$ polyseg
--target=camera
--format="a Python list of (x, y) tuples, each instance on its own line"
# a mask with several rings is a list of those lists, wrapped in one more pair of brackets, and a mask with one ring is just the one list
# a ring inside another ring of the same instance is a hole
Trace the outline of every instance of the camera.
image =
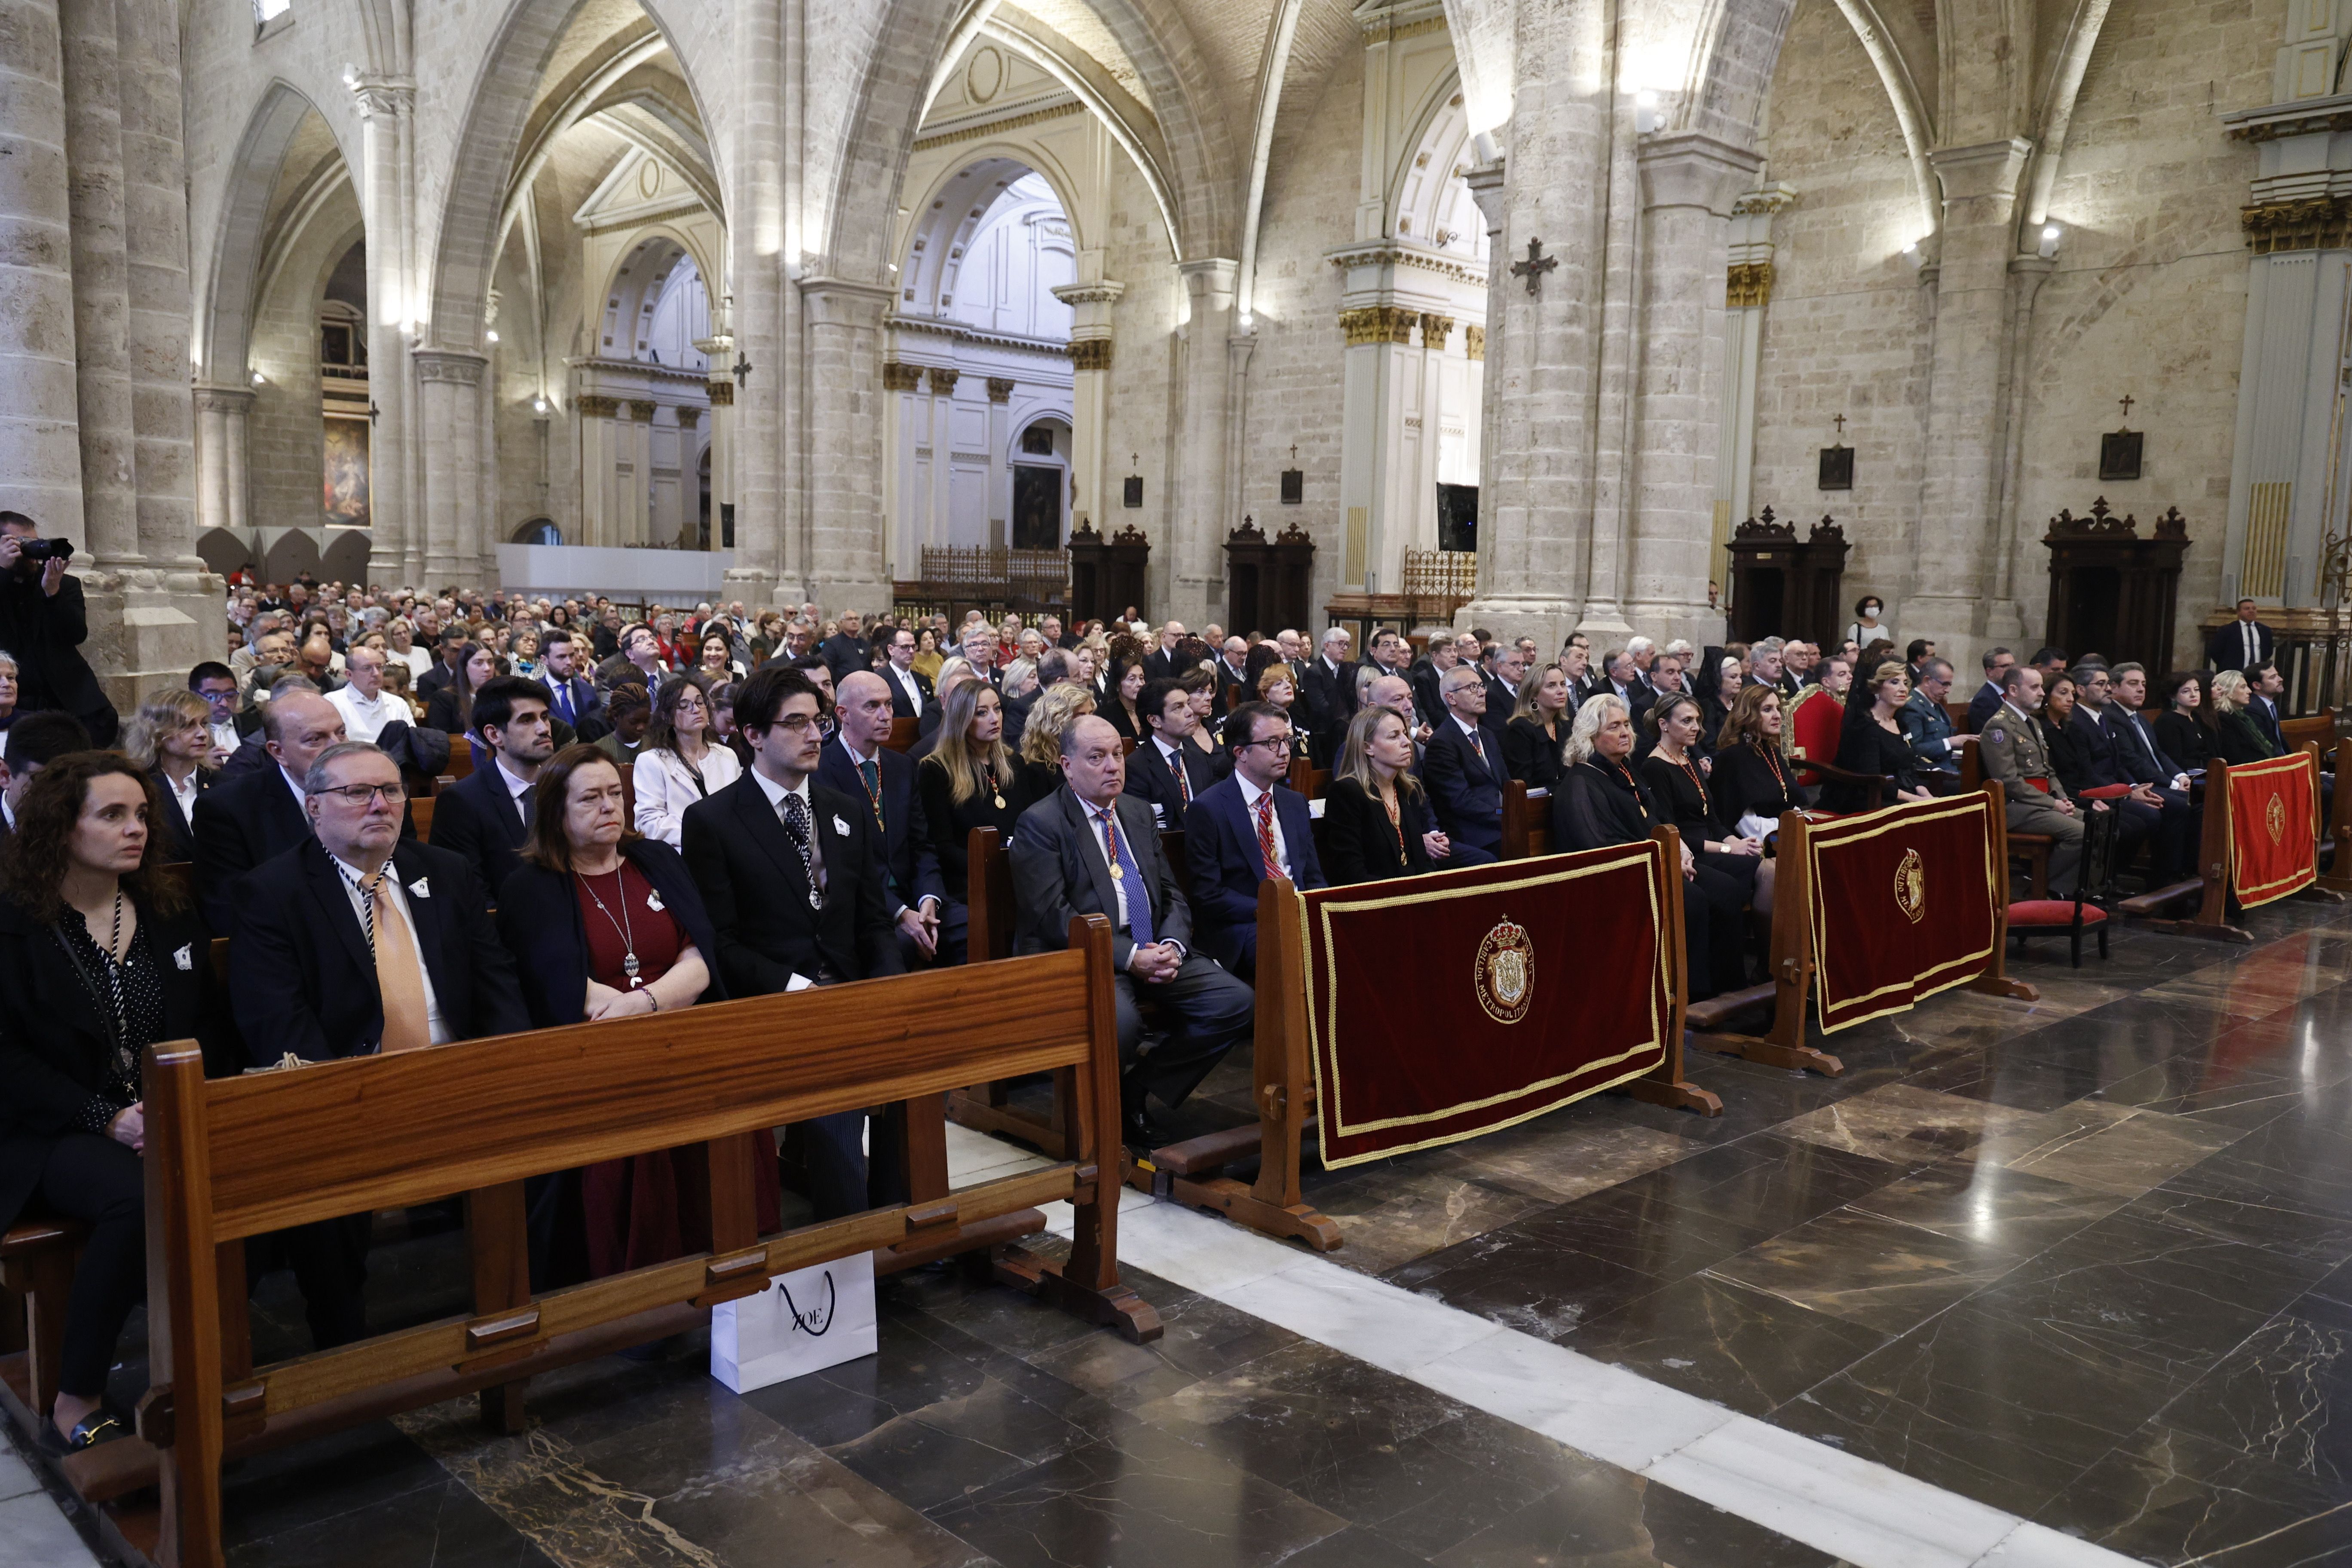
[(20, 555), (23, 560), (43, 563), (50, 560), (68, 561), (75, 551), (70, 540), (61, 539), (31, 539), (23, 541), (20, 545)]

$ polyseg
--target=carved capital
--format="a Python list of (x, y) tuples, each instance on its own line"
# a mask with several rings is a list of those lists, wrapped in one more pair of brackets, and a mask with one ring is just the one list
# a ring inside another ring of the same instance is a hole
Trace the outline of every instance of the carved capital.
[(1341, 310), (1339, 320), (1349, 347), (1380, 343), (1410, 344), (1412, 331), (1416, 321), (1416, 312), (1397, 306), (1371, 306)]
[(577, 411), (583, 418), (611, 418), (618, 416), (620, 405), (618, 400), (611, 396), (593, 394), (583, 394), (575, 401)]
[(1466, 356), (1473, 361), (1483, 362), (1486, 353), (1486, 329), (1473, 325), (1465, 328)]
[(363, 117), (371, 119), (395, 117), (411, 112), (414, 107), (415, 88), (413, 79), (362, 77), (352, 83), (351, 89)]
[(1113, 356), (1113, 339), (1107, 337), (1073, 340), (1068, 348), (1074, 371), (1109, 371)]
[(628, 405), (631, 418), (636, 423), (650, 424), (655, 420), (659, 405), (650, 401), (632, 400)]
[(677, 425), (680, 430), (692, 430), (698, 425), (701, 410), (688, 405), (681, 405), (674, 410)]
[(197, 385), (191, 388), (196, 412), (242, 415), (250, 411), (256, 400), (256, 394), (248, 387)]
[(887, 360), (882, 367), (883, 387), (886, 392), (912, 393), (919, 389), (921, 366)]
[(1419, 317), (1423, 346), (1430, 349), (1444, 350), (1455, 325), (1453, 318), (1423, 311)]
[(1735, 309), (1761, 307), (1769, 303), (1774, 272), (1771, 262), (1732, 263), (1727, 269), (1726, 308)]
[(478, 385), (487, 362), (481, 355), (445, 351), (418, 351), (412, 355), (420, 381), (426, 383), (446, 383), (469, 386)]
[(952, 396), (961, 374), (955, 370), (934, 366), (929, 368), (928, 374), (930, 393), (936, 396)]
[(987, 390), (989, 400), (992, 404), (1003, 405), (1008, 404), (1017, 384), (1013, 378), (988, 377), (987, 382)]
[(2352, 246), (2352, 198), (2323, 197), (2262, 203), (2242, 208), (2242, 222), (2251, 251), (2258, 255)]
[(731, 380), (721, 379), (709, 382), (706, 387), (709, 402), (713, 408), (732, 406), (734, 402), (735, 386)]

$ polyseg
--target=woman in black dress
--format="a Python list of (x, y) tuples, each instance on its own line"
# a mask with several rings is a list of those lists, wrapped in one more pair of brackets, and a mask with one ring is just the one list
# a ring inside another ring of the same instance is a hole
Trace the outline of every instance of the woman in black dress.
[[(1847, 704), (1834, 765), (1847, 772), (1891, 779), (1896, 799), (1920, 802), (1933, 797), (1916, 776), (1915, 759), (1895, 717), (1908, 700), (1910, 686), (1908, 669), (1899, 659), (1879, 662), (1868, 680), (1857, 679)], [(1868, 808), (1868, 799), (1862, 786), (1833, 779), (1823, 785), (1820, 805), (1824, 811), (1853, 814)]]
[(1123, 739), (1135, 741), (1139, 745), (1150, 737), (1139, 710), (1139, 699), (1146, 679), (1140, 658), (1118, 658), (1114, 657), (1115, 668), (1109, 700), (1103, 704), (1101, 715), (1108, 721)]
[[(1624, 704), (1612, 694), (1591, 699), (1580, 710), (1565, 745), (1561, 782), (1552, 797), (1554, 847), (1559, 851), (1579, 851), (1641, 841), (1671, 818), (1654, 803), (1632, 763), (1635, 727)], [(1746, 984), (1741, 950), (1742, 893), (1738, 883), (1701, 861), (1687, 841), (1681, 847), (1687, 965), (1692, 998), (1701, 1000)]]
[(2204, 689), (2207, 676), (2201, 671), (2175, 673), (2165, 678), (2166, 710), (2155, 721), (2154, 732), (2166, 755), (2184, 768), (2192, 771), (2206, 768), (2218, 750), (2210, 706)]
[(1702, 730), (1698, 751), (1710, 754), (1719, 743), (1720, 731), (1744, 689), (1744, 659), (1724, 655), (1717, 658), (1713, 680), (1705, 683), (1696, 680), (1692, 683), (1700, 697), (1702, 707)]
[[(1799, 808), (1794, 775), (1780, 752), (1784, 723), (1780, 693), (1769, 686), (1746, 688), (1725, 724), (1707, 779), (1717, 832), (1724, 837), (1763, 837), (1756, 829), (1762, 823), (1777, 824), (1781, 813)], [(1769, 910), (1769, 884), (1759, 882), (1756, 903), (1759, 912)]]
[(965, 959), (969, 926), (969, 842), (973, 828), (992, 828), (1008, 842), (1022, 813), (1039, 797), (1036, 779), (1003, 744), (1003, 700), (995, 689), (980, 680), (956, 684), (944, 698), (933, 748), (918, 768), (917, 777), (925, 822), (941, 873), (946, 900), (940, 926), (941, 961), (952, 963)]
[(142, 1066), (148, 1045), (193, 1037), (201, 1044), (209, 1074), (235, 1072), (241, 1054), (210, 956), (210, 934), (176, 879), (165, 874), (153, 787), (137, 766), (121, 754), (82, 751), (53, 760), (26, 787), (0, 858), (0, 1228), (31, 1210), (70, 1215), (91, 1225), (64, 1312), (58, 1390), (39, 1439), (59, 1455), (127, 1435), (128, 1418), (106, 1409), (102, 1400), (121, 1328), (145, 1292)]
[(1503, 734), (1503, 753), (1507, 775), (1529, 787), (1549, 789), (1558, 782), (1561, 770), (1561, 748), (1570, 721), (1567, 716), (1572, 692), (1570, 679), (1562, 665), (1553, 664), (1530, 672), (1521, 682), (1515, 711)]
[(1389, 708), (1366, 707), (1350, 721), (1337, 768), (1325, 794), (1323, 833), (1317, 849), (1330, 884), (1347, 885), (1420, 874), (1446, 868), (1451, 842), (1437, 829), (1426, 796), (1411, 770), (1414, 755), (1412, 740), (1402, 718)]
[(2083, 791), (2095, 784), (2080, 735), (2070, 724), (2080, 698), (2077, 685), (2071, 675), (2063, 673), (2050, 676), (2042, 710), (2035, 717), (2036, 730), (2059, 780), (2070, 795), (2080, 799)]
[(2212, 676), (2211, 688), (2216, 731), (2215, 752), (2230, 764), (2238, 765), (2267, 760), (2282, 754), (2255, 723), (2249, 710), (2252, 694), (2244, 675), (2236, 671), (2221, 671)]
[(1698, 856), (1700, 863), (1721, 873), (1738, 887), (1741, 904), (1769, 910), (1772, 864), (1763, 858), (1761, 838), (1724, 833), (1717, 824), (1715, 803), (1706, 784), (1707, 767), (1694, 753), (1702, 723), (1699, 703), (1688, 694), (1662, 695), (1645, 715), (1654, 743), (1639, 766), (1654, 804), (1663, 811)]

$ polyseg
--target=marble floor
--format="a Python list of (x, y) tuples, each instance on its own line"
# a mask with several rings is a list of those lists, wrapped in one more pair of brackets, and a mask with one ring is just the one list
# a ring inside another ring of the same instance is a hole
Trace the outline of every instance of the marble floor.
[[(1833, 1080), (1694, 1054), (1688, 1074), (1725, 1100), (1713, 1121), (1606, 1096), (1488, 1139), (1308, 1179), (1309, 1199), (1341, 1223), (1347, 1247), (1323, 1258), (1133, 1194), (1125, 1226), (1130, 1281), (1162, 1311), (1166, 1339), (1140, 1349), (947, 1269), (885, 1282), (878, 1356), (738, 1399), (706, 1376), (707, 1343), (688, 1340), (653, 1363), (610, 1358), (533, 1382), (530, 1432), (496, 1439), (451, 1405), (241, 1466), (229, 1479), (232, 1562), (241, 1565), (1038, 1564), (1551, 1565), (1580, 1568), (2206, 1563), (2232, 1568), (2352, 1560), (2352, 911), (2290, 902), (2252, 913), (2250, 950), (2128, 931), (2076, 972), (2050, 946), (2015, 966), (2042, 990), (2036, 1005), (1954, 994), (1835, 1037), (1847, 1073)], [(371, 1308), (380, 1324), (453, 1310), (464, 1292), (452, 1235), (427, 1221), (378, 1246)], [(1186, 1111), (1196, 1126), (1244, 1114), (1247, 1073), (1230, 1063)], [(66, 1560), (14, 1547), (39, 1497), (0, 1501), (0, 1563)], [(961, 1172), (1024, 1156), (957, 1130)], [(265, 1296), (263, 1333), (299, 1346), (290, 1301)]]

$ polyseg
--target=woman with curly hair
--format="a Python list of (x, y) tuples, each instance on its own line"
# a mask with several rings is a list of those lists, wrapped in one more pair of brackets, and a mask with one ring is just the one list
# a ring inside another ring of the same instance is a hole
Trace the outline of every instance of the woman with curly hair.
[(58, 1394), (39, 1436), (45, 1448), (60, 1455), (127, 1435), (129, 1420), (102, 1401), (121, 1328), (145, 1292), (142, 1053), (151, 1044), (195, 1037), (210, 1072), (235, 1071), (237, 1054), (227, 1006), (209, 957), (210, 933), (176, 878), (165, 872), (153, 788), (137, 765), (120, 752), (78, 752), (57, 758), (33, 778), (17, 805), (15, 831), (0, 848), (0, 1228), (32, 1208), (80, 1219), (91, 1226), (65, 1310)]

